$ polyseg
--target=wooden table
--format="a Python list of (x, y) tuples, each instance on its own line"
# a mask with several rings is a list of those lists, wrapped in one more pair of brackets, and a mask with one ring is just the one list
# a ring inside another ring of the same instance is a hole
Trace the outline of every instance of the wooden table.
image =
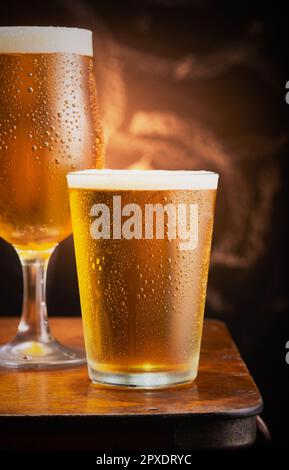
[[(86, 366), (80, 366), (72, 369), (44, 371), (20, 371), (0, 369), (0, 447), (5, 449), (133, 449), (137, 450), (152, 449), (181, 449), (232, 448), (252, 445), (255, 439), (256, 431), (256, 416), (262, 409), (261, 397), (224, 324), (213, 320), (205, 321), (199, 373), (197, 380), (193, 384), (164, 390), (147, 391), (114, 389), (107, 387), (92, 385), (87, 376)], [(81, 320), (77, 318), (51, 318), (51, 326), (55, 334), (63, 343), (78, 346), (83, 344)], [(16, 332), (17, 319), (0, 318), (0, 343), (7, 341)]]

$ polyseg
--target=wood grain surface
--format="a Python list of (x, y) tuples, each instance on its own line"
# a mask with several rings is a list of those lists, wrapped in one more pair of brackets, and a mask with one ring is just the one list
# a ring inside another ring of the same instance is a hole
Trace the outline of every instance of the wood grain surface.
[[(221, 418), (247, 418), (260, 412), (262, 408), (262, 399), (224, 324), (213, 320), (205, 321), (202, 345), (199, 374), (195, 382), (189, 385), (173, 387), (169, 389), (146, 391), (131, 389), (119, 389), (93, 385), (89, 380), (85, 365), (69, 369), (25, 371), (0, 369), (0, 417), (20, 417), (71, 416), (79, 417), (148, 416), (152, 415), (157, 416), (193, 417), (211, 416)], [(83, 346), (81, 318), (51, 318), (52, 330), (57, 339), (68, 345)], [(11, 339), (15, 333), (18, 319), (12, 318), (0, 318), (0, 344)]]

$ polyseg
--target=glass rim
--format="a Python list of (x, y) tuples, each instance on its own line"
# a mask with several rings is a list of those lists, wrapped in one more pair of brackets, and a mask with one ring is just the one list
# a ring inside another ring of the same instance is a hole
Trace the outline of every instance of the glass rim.
[(72, 189), (91, 189), (98, 190), (102, 189), (129, 190), (170, 190), (181, 189), (217, 189), (219, 174), (215, 172), (202, 170), (154, 170), (104, 169), (100, 170), (96, 169), (86, 169), (67, 173), (67, 177), (68, 187)]
[(88, 29), (72, 27), (56, 26), (0, 26), (0, 53), (3, 54), (15, 53), (13, 54), (30, 53), (68, 53), (87, 56), (93, 56), (92, 31)]

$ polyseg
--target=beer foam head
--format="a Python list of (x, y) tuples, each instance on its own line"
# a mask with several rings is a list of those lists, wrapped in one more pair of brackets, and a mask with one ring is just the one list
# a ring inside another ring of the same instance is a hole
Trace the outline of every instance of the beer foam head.
[(150, 170), (85, 170), (68, 173), (67, 178), (69, 188), (104, 190), (183, 190), (206, 189), (217, 189), (219, 174), (207, 171), (184, 171)]
[(92, 32), (89, 30), (76, 28), (56, 27), (28, 27), (0, 27), (0, 53), (53, 53), (57, 52), (68, 53), (72, 53), (80, 55), (93, 56), (92, 41)]

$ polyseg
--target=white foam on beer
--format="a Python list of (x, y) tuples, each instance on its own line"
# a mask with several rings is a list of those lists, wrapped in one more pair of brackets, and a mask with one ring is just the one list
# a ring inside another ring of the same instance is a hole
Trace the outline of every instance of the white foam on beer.
[(68, 186), (71, 188), (103, 190), (170, 190), (217, 189), (219, 174), (207, 171), (191, 171), (147, 170), (104, 170), (86, 170), (67, 173)]
[(89, 56), (93, 56), (92, 39), (92, 31), (78, 28), (56, 27), (40, 27), (34, 26), (30, 27), (24, 26), (25, 27), (16, 26), (14, 27), (0, 27), (0, 53), (53, 53), (57, 52), (66, 53), (72, 53), (80, 55)]

